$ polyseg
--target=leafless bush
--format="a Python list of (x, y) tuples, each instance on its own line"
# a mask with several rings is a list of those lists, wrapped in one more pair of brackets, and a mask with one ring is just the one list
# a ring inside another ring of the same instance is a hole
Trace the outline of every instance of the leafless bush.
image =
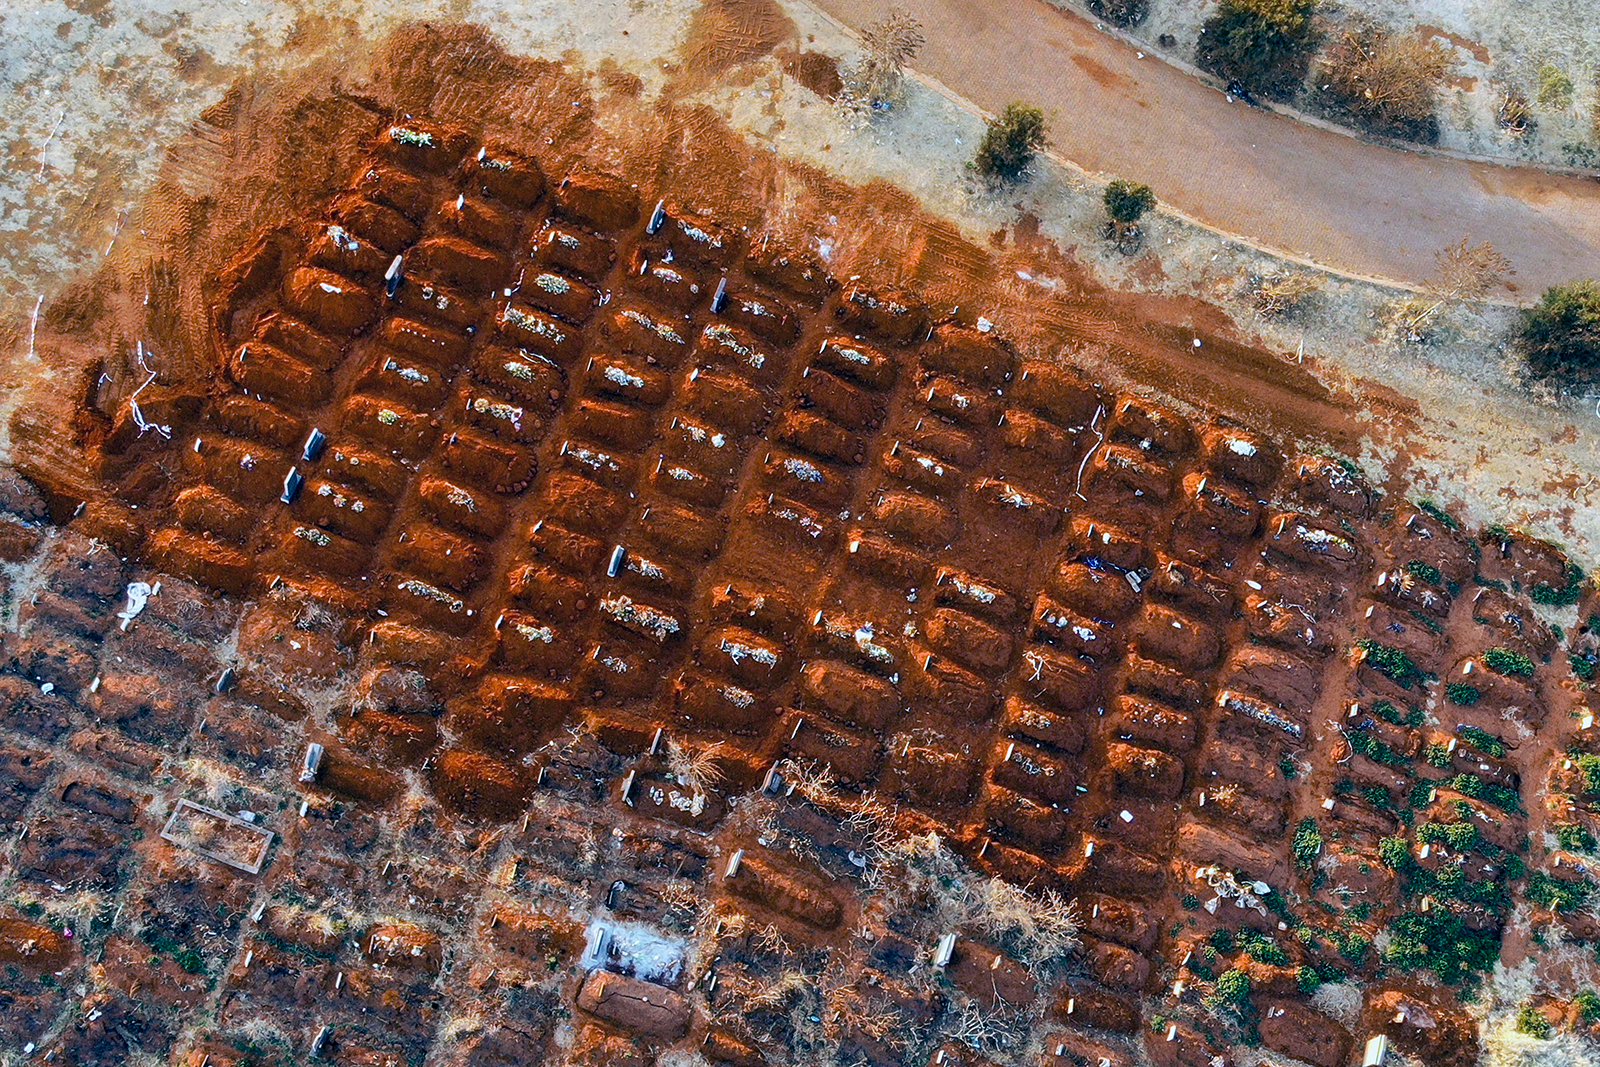
[(1018, 1046), (1027, 1036), (1026, 1021), (1014, 1018), (999, 1010), (987, 1010), (970, 998), (947, 1015), (941, 1027), (942, 1032), (954, 1040), (984, 1052), (996, 1052)]
[(1438, 91), (1454, 67), (1454, 55), (1439, 42), (1416, 33), (1397, 34), (1376, 25), (1364, 25), (1344, 31), (1326, 50), (1321, 64), (1325, 87), (1341, 107), (1359, 119), (1386, 133), (1429, 139), (1435, 134), (1434, 119)]
[(1308, 296), (1321, 289), (1321, 280), (1311, 275), (1299, 272), (1286, 272), (1272, 275), (1262, 279), (1256, 290), (1257, 307), (1262, 314), (1270, 316), (1282, 315), (1296, 309)]
[(899, 103), (904, 96), (903, 69), (925, 43), (921, 23), (905, 9), (892, 9), (886, 17), (863, 32), (865, 53), (847, 80), (846, 93), (867, 108), (878, 108)]
[(743, 1011), (774, 1010), (786, 1007), (794, 995), (815, 985), (817, 977), (796, 968), (782, 972), (776, 979), (757, 981), (750, 979), (741, 984), (739, 995), (732, 999), (737, 1001)]
[(881, 992), (862, 985), (859, 981), (825, 977), (821, 988), (822, 1010), (822, 1033), (830, 1044), (841, 1044), (853, 1034), (861, 1034), (883, 1043), (893, 1049), (901, 1052), (922, 1039), (923, 1031), (897, 1009), (883, 1001)]
[(1502, 91), (1496, 114), (1496, 123), (1512, 137), (1519, 138), (1528, 132), (1534, 124), (1532, 108), (1526, 94), (1514, 86), (1507, 86)]
[(764, 926), (754, 931), (751, 936), (751, 944), (756, 950), (775, 956), (783, 956), (788, 955), (790, 951), (788, 943), (779, 927), (774, 923), (769, 922)]
[(658, 891), (660, 897), (666, 908), (666, 918), (669, 923), (693, 927), (702, 915), (707, 902), (701, 893), (692, 883), (682, 880), (673, 880), (662, 885)]
[(870, 863), (862, 879), (868, 888), (882, 892), (890, 898), (886, 905), (893, 908), (913, 899), (924, 898), (934, 889), (953, 882), (962, 871), (961, 861), (935, 832), (899, 836)]
[(1076, 904), (1053, 889), (1034, 891), (997, 878), (989, 878), (972, 882), (966, 893), (967, 923), (998, 941), (1019, 961), (1036, 966), (1057, 962), (1078, 945)]
[(899, 836), (897, 831), (898, 809), (872, 790), (859, 794), (847, 794), (840, 790), (836, 779), (826, 767), (816, 763), (785, 760), (778, 765), (779, 772), (790, 785), (793, 793), (839, 822), (842, 828), (860, 843), (858, 852), (867, 863), (869, 872), (885, 853), (894, 848)]
[(720, 741), (707, 746), (697, 747), (682, 743), (675, 739), (668, 739), (666, 763), (669, 772), (680, 784), (696, 793), (705, 793), (719, 785), (724, 779), (724, 774), (717, 761), (725, 747)]
[(1432, 321), (1443, 302), (1420, 296), (1407, 296), (1385, 302), (1378, 310), (1378, 316), (1384, 334), (1396, 340), (1412, 344), (1425, 344), (1433, 338)]
[(1470, 244), (1470, 238), (1463, 238), (1460, 243), (1441, 250), (1436, 254), (1436, 271), (1428, 286), (1430, 292), (1441, 299), (1477, 299), (1485, 295), (1508, 274), (1513, 273), (1509, 260), (1487, 241), (1474, 246)]
[(1433, 337), (1439, 313), (1450, 301), (1480, 299), (1507, 275), (1512, 272), (1509, 261), (1488, 242), (1472, 245), (1468, 237), (1436, 253), (1436, 271), (1425, 287), (1425, 294), (1391, 301), (1382, 311), (1382, 320), (1387, 330), (1399, 340), (1410, 343), (1425, 343)]

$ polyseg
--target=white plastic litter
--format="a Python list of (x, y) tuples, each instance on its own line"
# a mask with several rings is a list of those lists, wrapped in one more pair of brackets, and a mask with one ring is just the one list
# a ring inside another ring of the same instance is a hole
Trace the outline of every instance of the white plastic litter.
[(149, 375), (129, 398), (130, 414), (139, 430), (140, 438), (149, 430), (154, 430), (167, 439), (171, 439), (171, 426), (147, 422), (137, 402), (137, 396), (156, 379), (156, 374), (147, 364), (142, 342), (138, 342), (136, 348), (138, 365)]
[(128, 599), (128, 606), (124, 611), (117, 613), (117, 618), (122, 619), (120, 629), (126, 631), (130, 622), (142, 612), (146, 605), (149, 597), (153, 594), (153, 588), (150, 584), (143, 582), (132, 582), (127, 585), (126, 592)]

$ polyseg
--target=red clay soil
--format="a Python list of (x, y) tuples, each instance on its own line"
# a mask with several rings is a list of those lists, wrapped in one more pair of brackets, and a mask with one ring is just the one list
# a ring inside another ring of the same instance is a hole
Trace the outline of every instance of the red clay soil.
[[(1474, 722), (1504, 733), (1504, 716), (1563, 722), (1572, 698), (1547, 667), (1528, 685), (1489, 687), (1471, 716), (1441, 707), (1432, 727), (1408, 712), (1428, 684), (1348, 657), (1354, 637), (1407, 647), (1436, 676), (1516, 635), (1521, 615), (1471, 607), (1473, 574), (1560, 583), (1560, 559), (1523, 540), (1488, 552), (1445, 520), (1376, 498), (1346, 467), (1300, 446), (1304, 434), (1346, 443), (1354, 431), (1328, 391), (1285, 363), (1206, 332), (1202, 359), (1166, 304), (1099, 293), (1061, 263), (1077, 291), (1021, 307), (1009, 339), (972, 324), (1010, 292), (946, 261), (994, 262), (890, 188), (857, 189), (747, 150), (702, 111), (623, 116), (602, 132), (584, 90), (560, 69), (506, 57), (473, 31), (418, 28), (395, 40), (370, 97), (308, 95), (232, 105), (215, 120), (240, 137), (272, 132), (240, 176), (278, 174), (270, 192), (220, 203), (193, 225), (170, 188), (150, 208), (170, 248), (148, 313), (130, 277), (99, 276), (49, 312), (39, 348), (73, 371), (76, 395), (44, 397), (14, 422), (17, 465), (44, 489), (58, 518), (149, 565), (239, 600), (314, 602), (332, 626), (260, 614), (240, 633), (239, 691), (287, 720), (307, 714), (299, 695), (356, 662), (364, 679), (338, 711), (323, 786), (378, 808), (393, 803), (402, 769), (418, 769), (452, 812), (509, 821), (565, 779), (548, 743), (577, 721), (647, 776), (621, 788), (633, 810), (709, 833), (727, 807), (688, 808), (643, 762), (666, 736), (720, 749), (729, 795), (755, 787), (777, 759), (829, 767), (842, 786), (891, 799), (907, 826), (939, 830), (979, 870), (1085, 901), (1084, 972), (1048, 995), (1061, 1025), (1129, 1033), (1181, 958), (1197, 992), (1204, 972), (1194, 945), (1211, 926), (1278, 926), (1237, 901), (1236, 873), (1307, 904), (1295, 918), (1329, 932), (1393, 917), (1395, 898), (1352, 920), (1290, 860), (1285, 829), (1308, 815), (1362, 855), (1400, 828), (1393, 807), (1443, 770), (1368, 758)], [(732, 892), (797, 935), (838, 944), (856, 911), (849, 894), (752, 840)], [(603, 1020), (672, 1040), (690, 1023), (682, 998), (634, 1011), (631, 984), (590, 984), (578, 1003)], [(1074, 366), (1072, 353), (1185, 396), (1190, 415)], [(827, 263), (812, 249), (805, 220), (832, 213), (851, 237)], [(1187, 1064), (1218, 1046), (1189, 1023), (1154, 1049)], [(1194, 993), (1160, 997), (1168, 1019), (1202, 1012)], [(300, 172), (286, 166), (313, 129), (324, 146)], [(437, 942), (388, 940), (436, 970)], [(1319, 1056), (1350, 1038), (1322, 1017)], [(1513, 836), (1540, 819), (1494, 812)], [(1261, 1033), (1300, 1056), (1291, 1026)], [(1294, 964), (1324, 951), (1284, 938)], [(1224, 894), (1215, 915), (1179, 904)], [(1204, 409), (1223, 396), (1240, 419)]]

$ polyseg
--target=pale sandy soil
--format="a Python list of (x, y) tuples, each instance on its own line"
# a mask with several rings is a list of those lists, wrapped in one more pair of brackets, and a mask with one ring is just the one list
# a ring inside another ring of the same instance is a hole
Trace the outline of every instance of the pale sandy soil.
[[(1564, 165), (1600, 166), (1600, 149), (1592, 122), (1593, 110), (1600, 99), (1600, 35), (1593, 31), (1600, 9), (1592, 0), (1331, 0), (1319, 8), (1331, 25), (1359, 17), (1401, 32), (1425, 31), (1451, 47), (1457, 61), (1454, 84), (1445, 92), (1440, 112), (1440, 146), (1477, 155)], [(1210, 0), (1151, 0), (1149, 17), (1129, 32), (1154, 48), (1163, 33), (1177, 39), (1168, 53), (1192, 63), (1200, 28), (1216, 7)], [(1516, 87), (1535, 103), (1543, 65), (1554, 65), (1574, 81), (1573, 104), (1563, 109), (1535, 106), (1536, 129), (1516, 138), (1497, 126), (1494, 116), (1505, 87)], [(1086, 10), (1081, 0), (1051, 0)]]
[[(768, 58), (737, 74), (738, 88), (710, 86), (700, 92), (753, 140), (856, 180), (882, 178), (906, 188), (931, 211), (949, 217), (975, 242), (1036, 217), (1040, 235), (1087, 262), (1107, 284), (1234, 303), (1242, 335), (1257, 335), (1292, 361), (1301, 358), (1325, 383), (1350, 393), (1373, 430), (1360, 460), (1375, 474), (1402, 473), (1424, 494), (1464, 507), (1473, 520), (1517, 523), (1580, 548), (1587, 557), (1600, 541), (1600, 514), (1593, 507), (1599, 463), (1595, 398), (1559, 397), (1546, 403), (1508, 381), (1503, 338), (1509, 311), (1451, 309), (1440, 344), (1402, 347), (1378, 338), (1376, 315), (1393, 294), (1377, 287), (1329, 279), (1307, 312), (1281, 322), (1262, 321), (1248, 306), (1252, 279), (1280, 267), (1268, 257), (1176, 219), (1153, 220), (1146, 254), (1125, 260), (1099, 241), (1098, 184), (1069, 166), (1042, 164), (1030, 184), (1000, 196), (975, 189), (964, 170), (982, 127), (977, 115), (924, 85), (912, 85), (905, 107), (866, 126), (850, 122)], [(61, 4), (38, 4), (4, 15), (0, 91), (11, 164), (0, 177), (0, 341), (12, 356), (10, 381), (26, 373), (30, 315), (35, 304), (104, 256), (123, 215), (161, 173), (161, 146), (190, 130), (200, 112), (246, 71), (272, 71), (329, 50), (350, 48), (408, 17), (485, 22), (514, 50), (595, 66), (605, 59), (641, 77), (645, 99), (660, 90), (696, 7), (692, 0), (543, 0), (521, 3), (345, 4), (336, 22), (292, 4), (117, 5), (86, 13)], [(804, 49), (850, 57), (853, 42), (805, 3), (785, 3)], [(1052, 284), (1048, 275), (1016, 280), (1017, 287)], [(217, 175), (178, 174), (171, 181), (216, 181)], [(1004, 326), (1004, 308), (988, 312)]]

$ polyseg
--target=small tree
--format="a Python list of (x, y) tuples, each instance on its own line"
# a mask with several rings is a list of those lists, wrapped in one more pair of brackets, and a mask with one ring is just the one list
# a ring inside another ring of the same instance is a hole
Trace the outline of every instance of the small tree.
[(974, 162), (976, 169), (986, 177), (1010, 182), (1019, 179), (1033, 159), (1035, 153), (1046, 145), (1045, 118), (1041, 109), (1020, 103), (1011, 103), (1000, 116), (989, 122)]
[(1590, 371), (1600, 368), (1600, 282), (1591, 279), (1554, 287), (1545, 292), (1539, 304), (1525, 313), (1518, 334), (1518, 340), (1533, 370), (1546, 375)]
[(1381, 27), (1368, 25), (1343, 32), (1325, 52), (1321, 66), (1326, 91), (1339, 107), (1377, 131), (1431, 142), (1438, 135), (1435, 114), (1438, 93), (1455, 64), (1453, 54), (1436, 40), (1416, 34), (1394, 34)]
[(852, 81), (855, 95), (874, 108), (898, 102), (903, 94), (903, 69), (920, 49), (925, 40), (920, 22), (904, 9), (896, 8), (862, 34), (866, 52)]
[(1197, 47), (1197, 60), (1201, 66), (1228, 81), (1241, 83), (1247, 90), (1282, 97), (1290, 96), (1305, 76), (1310, 56), (1318, 43), (1318, 34), (1312, 19), (1317, 0), (1222, 0), (1216, 12), (1205, 22)]
[(1109, 184), (1104, 194), (1103, 202), (1111, 223), (1114, 235), (1121, 236), (1135, 226), (1140, 218), (1155, 205), (1156, 199), (1149, 186), (1124, 179), (1116, 179)]

